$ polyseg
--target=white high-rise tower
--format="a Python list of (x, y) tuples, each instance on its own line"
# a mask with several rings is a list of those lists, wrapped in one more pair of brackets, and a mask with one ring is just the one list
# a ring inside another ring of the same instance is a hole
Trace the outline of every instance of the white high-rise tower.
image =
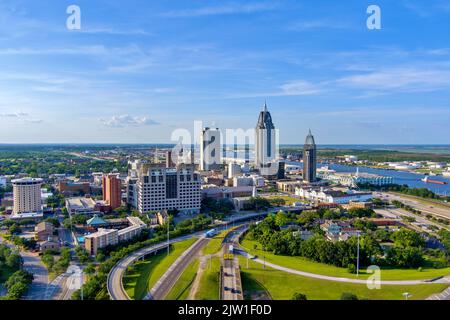
[(13, 214), (32, 213), (37, 213), (42, 212), (42, 208), (41, 187), (43, 180), (39, 178), (25, 178), (21, 179), (12, 180), (14, 205), (13, 208)]
[(213, 129), (206, 127), (201, 133), (200, 141), (201, 145), (200, 150), (200, 170), (204, 171), (213, 170), (219, 170), (221, 163), (221, 134), (219, 128)]

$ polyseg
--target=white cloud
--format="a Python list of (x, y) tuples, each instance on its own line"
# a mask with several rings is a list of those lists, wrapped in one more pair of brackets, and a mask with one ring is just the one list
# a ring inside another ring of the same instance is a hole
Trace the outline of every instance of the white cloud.
[(213, 15), (234, 14), (252, 13), (257, 12), (270, 10), (275, 7), (275, 3), (258, 3), (230, 3), (219, 6), (201, 7), (202, 8), (181, 10), (170, 11), (162, 14), (165, 17), (169, 17), (173, 18), (182, 17), (188, 17), (209, 16)]
[(24, 117), (28, 116), (28, 114), (23, 112), (16, 112), (14, 113), (0, 113), (0, 117), (11, 118), (17, 118)]
[(362, 74), (344, 77), (336, 81), (336, 82), (345, 86), (365, 89), (374, 90), (405, 92), (423, 92), (436, 91), (450, 86), (450, 70), (441, 69), (411, 68), (393, 68)]
[(106, 27), (90, 28), (82, 27), (78, 32), (89, 34), (98, 34), (119, 35), (137, 35), (146, 36), (153, 35), (153, 34), (141, 29), (113, 28)]
[(294, 81), (286, 83), (281, 86), (282, 94), (278, 94), (281, 95), (292, 96), (311, 95), (319, 93), (321, 90), (318, 85), (312, 83), (304, 80), (297, 80), (299, 81)]
[(312, 20), (310, 21), (302, 21), (290, 23), (287, 28), (288, 30), (293, 31), (304, 31), (316, 29), (344, 29), (348, 27), (339, 22), (335, 22), (326, 20)]
[(100, 119), (100, 123), (101, 121), (105, 126), (112, 127), (135, 127), (142, 126), (159, 125), (159, 123), (151, 119), (147, 116), (134, 116), (134, 117), (127, 114), (123, 115), (115, 115), (108, 119)]

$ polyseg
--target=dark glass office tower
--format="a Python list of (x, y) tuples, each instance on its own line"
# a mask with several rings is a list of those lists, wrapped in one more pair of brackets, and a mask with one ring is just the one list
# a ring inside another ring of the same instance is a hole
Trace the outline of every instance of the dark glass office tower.
[(307, 135), (304, 147), (303, 154), (303, 181), (311, 183), (316, 181), (317, 160), (316, 153), (316, 146), (315, 142), (314, 137), (309, 129), (309, 134)]

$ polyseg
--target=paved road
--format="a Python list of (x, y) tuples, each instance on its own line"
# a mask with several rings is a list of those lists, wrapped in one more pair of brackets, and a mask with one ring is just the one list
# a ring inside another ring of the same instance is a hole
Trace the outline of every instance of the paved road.
[(59, 240), (60, 239), (63, 243), (67, 243), (70, 245), (68, 246), (72, 246), (74, 241), (71, 230), (70, 229), (62, 228), (57, 228)]
[[(363, 284), (367, 284), (367, 280), (346, 278), (328, 276), (306, 272), (293, 269), (281, 266), (259, 259), (253, 259), (253, 261), (258, 263), (263, 264), (274, 269), (306, 277), (329, 281), (350, 283)], [(421, 284), (444, 283), (448, 283), (450, 277), (446, 277), (432, 282), (424, 280), (390, 280), (380, 281), (380, 285), (416, 285)], [(241, 250), (242, 254), (245, 256), (249, 255), (246, 252)]]
[[(412, 207), (425, 213), (428, 213), (433, 215), (450, 219), (450, 209), (446, 209), (432, 203), (428, 204), (425, 204), (413, 199), (408, 197), (395, 194), (389, 193), (374, 192), (374, 196), (383, 199), (395, 200), (400, 201), (407, 205)], [(426, 202), (426, 199), (422, 200)]]
[[(34, 278), (32, 283), (23, 299), (28, 300), (54, 300), (58, 293), (61, 288), (60, 284), (57, 280), (49, 284), (48, 270), (42, 262), (38, 254), (29, 252), (21, 251), (20, 254), (23, 260), (23, 268), (27, 271), (33, 274)], [(6, 244), (9, 248), (14, 249), (14, 245), (4, 242), (0, 236), (0, 242)]]
[[(450, 300), (450, 287), (440, 293), (436, 294), (433, 295), (426, 299), (429, 300)], [(448, 279), (449, 285), (450, 283), (450, 279)]]
[(34, 279), (27, 293), (22, 299), (29, 300), (47, 300), (53, 298), (46, 292), (50, 289), (48, 273), (47, 269), (37, 254), (33, 254), (26, 252), (20, 252), (24, 262), (24, 269), (33, 274)]
[(210, 240), (209, 238), (201, 238), (196, 242), (178, 258), (158, 281), (155, 285), (150, 291), (144, 299), (145, 300), (164, 300), (164, 299), (173, 287), (180, 277), (183, 272), (191, 262), (198, 254), (202, 249)]
[[(239, 266), (239, 262), (238, 258), (234, 255), (232, 259), (223, 259), (222, 263), (221, 282), (221, 300), (243, 300), (243, 293)], [(222, 251), (224, 255), (230, 254), (234, 254), (234, 252), (231, 252), (229, 248), (231, 244), (234, 248), (238, 248), (238, 244), (239, 236), (248, 228), (247, 224), (234, 230), (227, 234), (223, 242), (223, 246)]]
[[(127, 294), (124, 289), (122, 280), (127, 268), (136, 261), (141, 258), (156, 251), (167, 248), (167, 242), (163, 242), (149, 247), (143, 248), (134, 252), (121, 260), (112, 268), (108, 276), (107, 283), (107, 288), (109, 293), (112, 300), (130, 300), (130, 298)], [(170, 244), (188, 239), (200, 235), (198, 234), (192, 234), (170, 240)]]

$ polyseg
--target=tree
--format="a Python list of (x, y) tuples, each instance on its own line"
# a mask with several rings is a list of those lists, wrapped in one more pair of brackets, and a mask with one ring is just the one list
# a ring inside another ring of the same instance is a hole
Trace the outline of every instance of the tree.
[(407, 228), (401, 228), (400, 230), (396, 232), (392, 235), (392, 239), (394, 242), (395, 246), (403, 248), (412, 247), (423, 247), (425, 243), (424, 239), (421, 236), (421, 235), (414, 231), (406, 229)]
[(62, 222), (64, 228), (69, 229), (72, 227), (72, 222), (70, 218), (67, 218), (63, 220), (63, 224)]
[(84, 270), (87, 275), (91, 275), (95, 274), (95, 270), (96, 270), (94, 265), (91, 262)]
[(22, 267), (23, 261), (22, 257), (17, 253), (11, 253), (6, 259), (6, 265), (10, 268), (15, 269), (19, 269)]
[(275, 221), (276, 225), (280, 227), (286, 225), (289, 221), (289, 219), (286, 213), (280, 210), (276, 215), (275, 217)]
[(23, 294), (27, 291), (29, 286), (33, 280), (33, 275), (28, 272), (23, 270), (19, 270), (12, 274), (5, 283), (5, 286), (7, 290), (7, 298), (16, 300), (21, 298)]
[(358, 295), (352, 294), (354, 293), (344, 292), (341, 296), (341, 300), (359, 300), (357, 296)]
[(16, 224), (12, 224), (9, 228), (8, 230), (10, 234), (17, 234), (21, 233), (21, 228)]
[(60, 225), (59, 221), (58, 220), (58, 219), (50, 217), (44, 220), (44, 221), (52, 223), (55, 228), (58, 228)]
[(47, 252), (45, 253), (44, 253), (41, 259), (42, 261), (46, 266), (48, 270), (52, 270), (53, 267), (55, 263), (55, 261), (54, 257), (51, 253)]
[(307, 296), (306, 295), (301, 293), (295, 292), (292, 297), (291, 300), (303, 300), (303, 301), (307, 300)]
[(79, 261), (84, 264), (85, 263), (89, 261), (89, 254), (84, 248), (80, 247), (76, 247), (75, 252), (75, 254)]
[(106, 257), (105, 256), (102, 252), (98, 252), (96, 256), (96, 261), (98, 262), (102, 262), (104, 261)]
[(357, 269), (355, 265), (356, 264), (349, 264), (347, 269), (349, 273), (354, 274), (356, 274)]

